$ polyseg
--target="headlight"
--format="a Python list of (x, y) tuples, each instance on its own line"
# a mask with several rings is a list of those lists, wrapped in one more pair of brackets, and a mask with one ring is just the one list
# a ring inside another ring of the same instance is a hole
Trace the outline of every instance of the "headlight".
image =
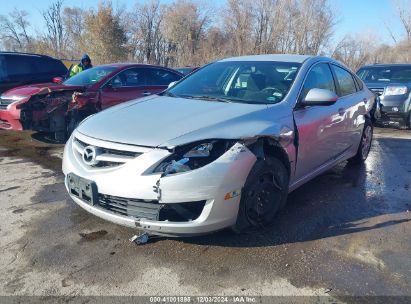
[(212, 162), (218, 158), (231, 148), (236, 141), (222, 140), (211, 140), (209, 141), (189, 144), (175, 149), (175, 153), (168, 157), (155, 167), (152, 173), (162, 173), (166, 175), (185, 172), (200, 168)]
[(403, 95), (407, 93), (407, 87), (405, 86), (387, 86), (385, 89), (384, 94), (385, 96), (398, 95)]
[(6, 104), (7, 106), (7, 110), (9, 110), (11, 106), (12, 105), (21, 101), (22, 100), (27, 98), (27, 96), (7, 96), (4, 95), (0, 96), (0, 101), (2, 101), (3, 105)]
[(2, 95), (0, 98), (0, 99), (12, 101), (14, 102), (23, 100), (24, 99), (28, 97), (26, 96), (6, 96)]

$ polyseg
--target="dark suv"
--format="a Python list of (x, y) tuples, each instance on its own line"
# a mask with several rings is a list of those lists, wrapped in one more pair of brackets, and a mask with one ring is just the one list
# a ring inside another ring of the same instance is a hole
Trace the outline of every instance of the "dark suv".
[(53, 82), (52, 81), (54, 77), (64, 77), (67, 73), (67, 69), (61, 61), (48, 56), (42, 55), (24, 53), (8, 52), (0, 52), (0, 94), (12, 88), (23, 85), (37, 83)]
[(376, 64), (374, 65), (368, 65), (360, 68), (357, 73), (358, 75), (366, 84), (379, 98), (381, 116), (376, 122), (387, 126), (394, 126), (404, 128), (411, 128), (411, 64)]

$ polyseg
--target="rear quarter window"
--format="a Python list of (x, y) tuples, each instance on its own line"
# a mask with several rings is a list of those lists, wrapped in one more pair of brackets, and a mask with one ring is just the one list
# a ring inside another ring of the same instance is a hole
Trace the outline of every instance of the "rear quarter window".
[(363, 90), (364, 86), (363, 82), (361, 80), (358, 76), (354, 75), (353, 75), (354, 77), (355, 82), (356, 80), (357, 86), (359, 91)]
[(354, 79), (352, 74), (346, 70), (337, 66), (333, 65), (333, 67), (338, 85), (339, 89), (339, 94), (340, 96), (344, 96), (352, 94), (358, 91), (355, 84)]
[(151, 68), (153, 69), (149, 69), (147, 77), (147, 84), (150, 85), (159, 85), (166, 86), (170, 84), (170, 83), (178, 80), (182, 77), (178, 75), (169, 71), (161, 69), (157, 69)]
[(62, 75), (67, 73), (67, 69), (64, 64), (60, 61), (52, 58), (47, 58), (43, 57), (33, 61), (34, 65), (39, 73), (45, 73), (49, 74)]

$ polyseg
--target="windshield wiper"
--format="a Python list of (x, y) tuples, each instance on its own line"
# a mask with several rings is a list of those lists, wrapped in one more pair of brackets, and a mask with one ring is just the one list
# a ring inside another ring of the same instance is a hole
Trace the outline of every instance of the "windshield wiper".
[(207, 100), (212, 101), (223, 102), (227, 103), (231, 103), (233, 101), (230, 99), (221, 97), (217, 97), (205, 95), (198, 95), (193, 96), (189, 95), (181, 95), (182, 98), (193, 99)]
[(178, 97), (178, 96), (170, 92), (167, 91), (163, 92), (162, 96), (163, 95), (170, 97)]

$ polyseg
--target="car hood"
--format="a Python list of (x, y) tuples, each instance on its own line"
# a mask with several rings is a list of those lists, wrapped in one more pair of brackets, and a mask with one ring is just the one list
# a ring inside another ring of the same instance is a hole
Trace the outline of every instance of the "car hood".
[(370, 88), (384, 88), (388, 86), (406, 86), (409, 88), (411, 87), (411, 83), (404, 83), (386, 82), (365, 82), (366, 86)]
[(68, 86), (63, 84), (47, 83), (43, 83), (41, 84), (36, 84), (28, 85), (17, 87), (7, 91), (2, 94), (4, 96), (31, 96), (37, 94), (42, 91), (46, 88), (50, 91), (70, 90), (74, 90), (84, 88), (81, 86)]
[(262, 132), (276, 132), (271, 129), (275, 118), (267, 105), (258, 105), (233, 103), (177, 98), (161, 96), (152, 97), (131, 101), (101, 112), (83, 121), (77, 129), (77, 131), (87, 136), (114, 142), (153, 147), (162, 146), (173, 147), (186, 143), (204, 139), (219, 138), (238, 138), (245, 137), (249, 134), (254, 134)]

